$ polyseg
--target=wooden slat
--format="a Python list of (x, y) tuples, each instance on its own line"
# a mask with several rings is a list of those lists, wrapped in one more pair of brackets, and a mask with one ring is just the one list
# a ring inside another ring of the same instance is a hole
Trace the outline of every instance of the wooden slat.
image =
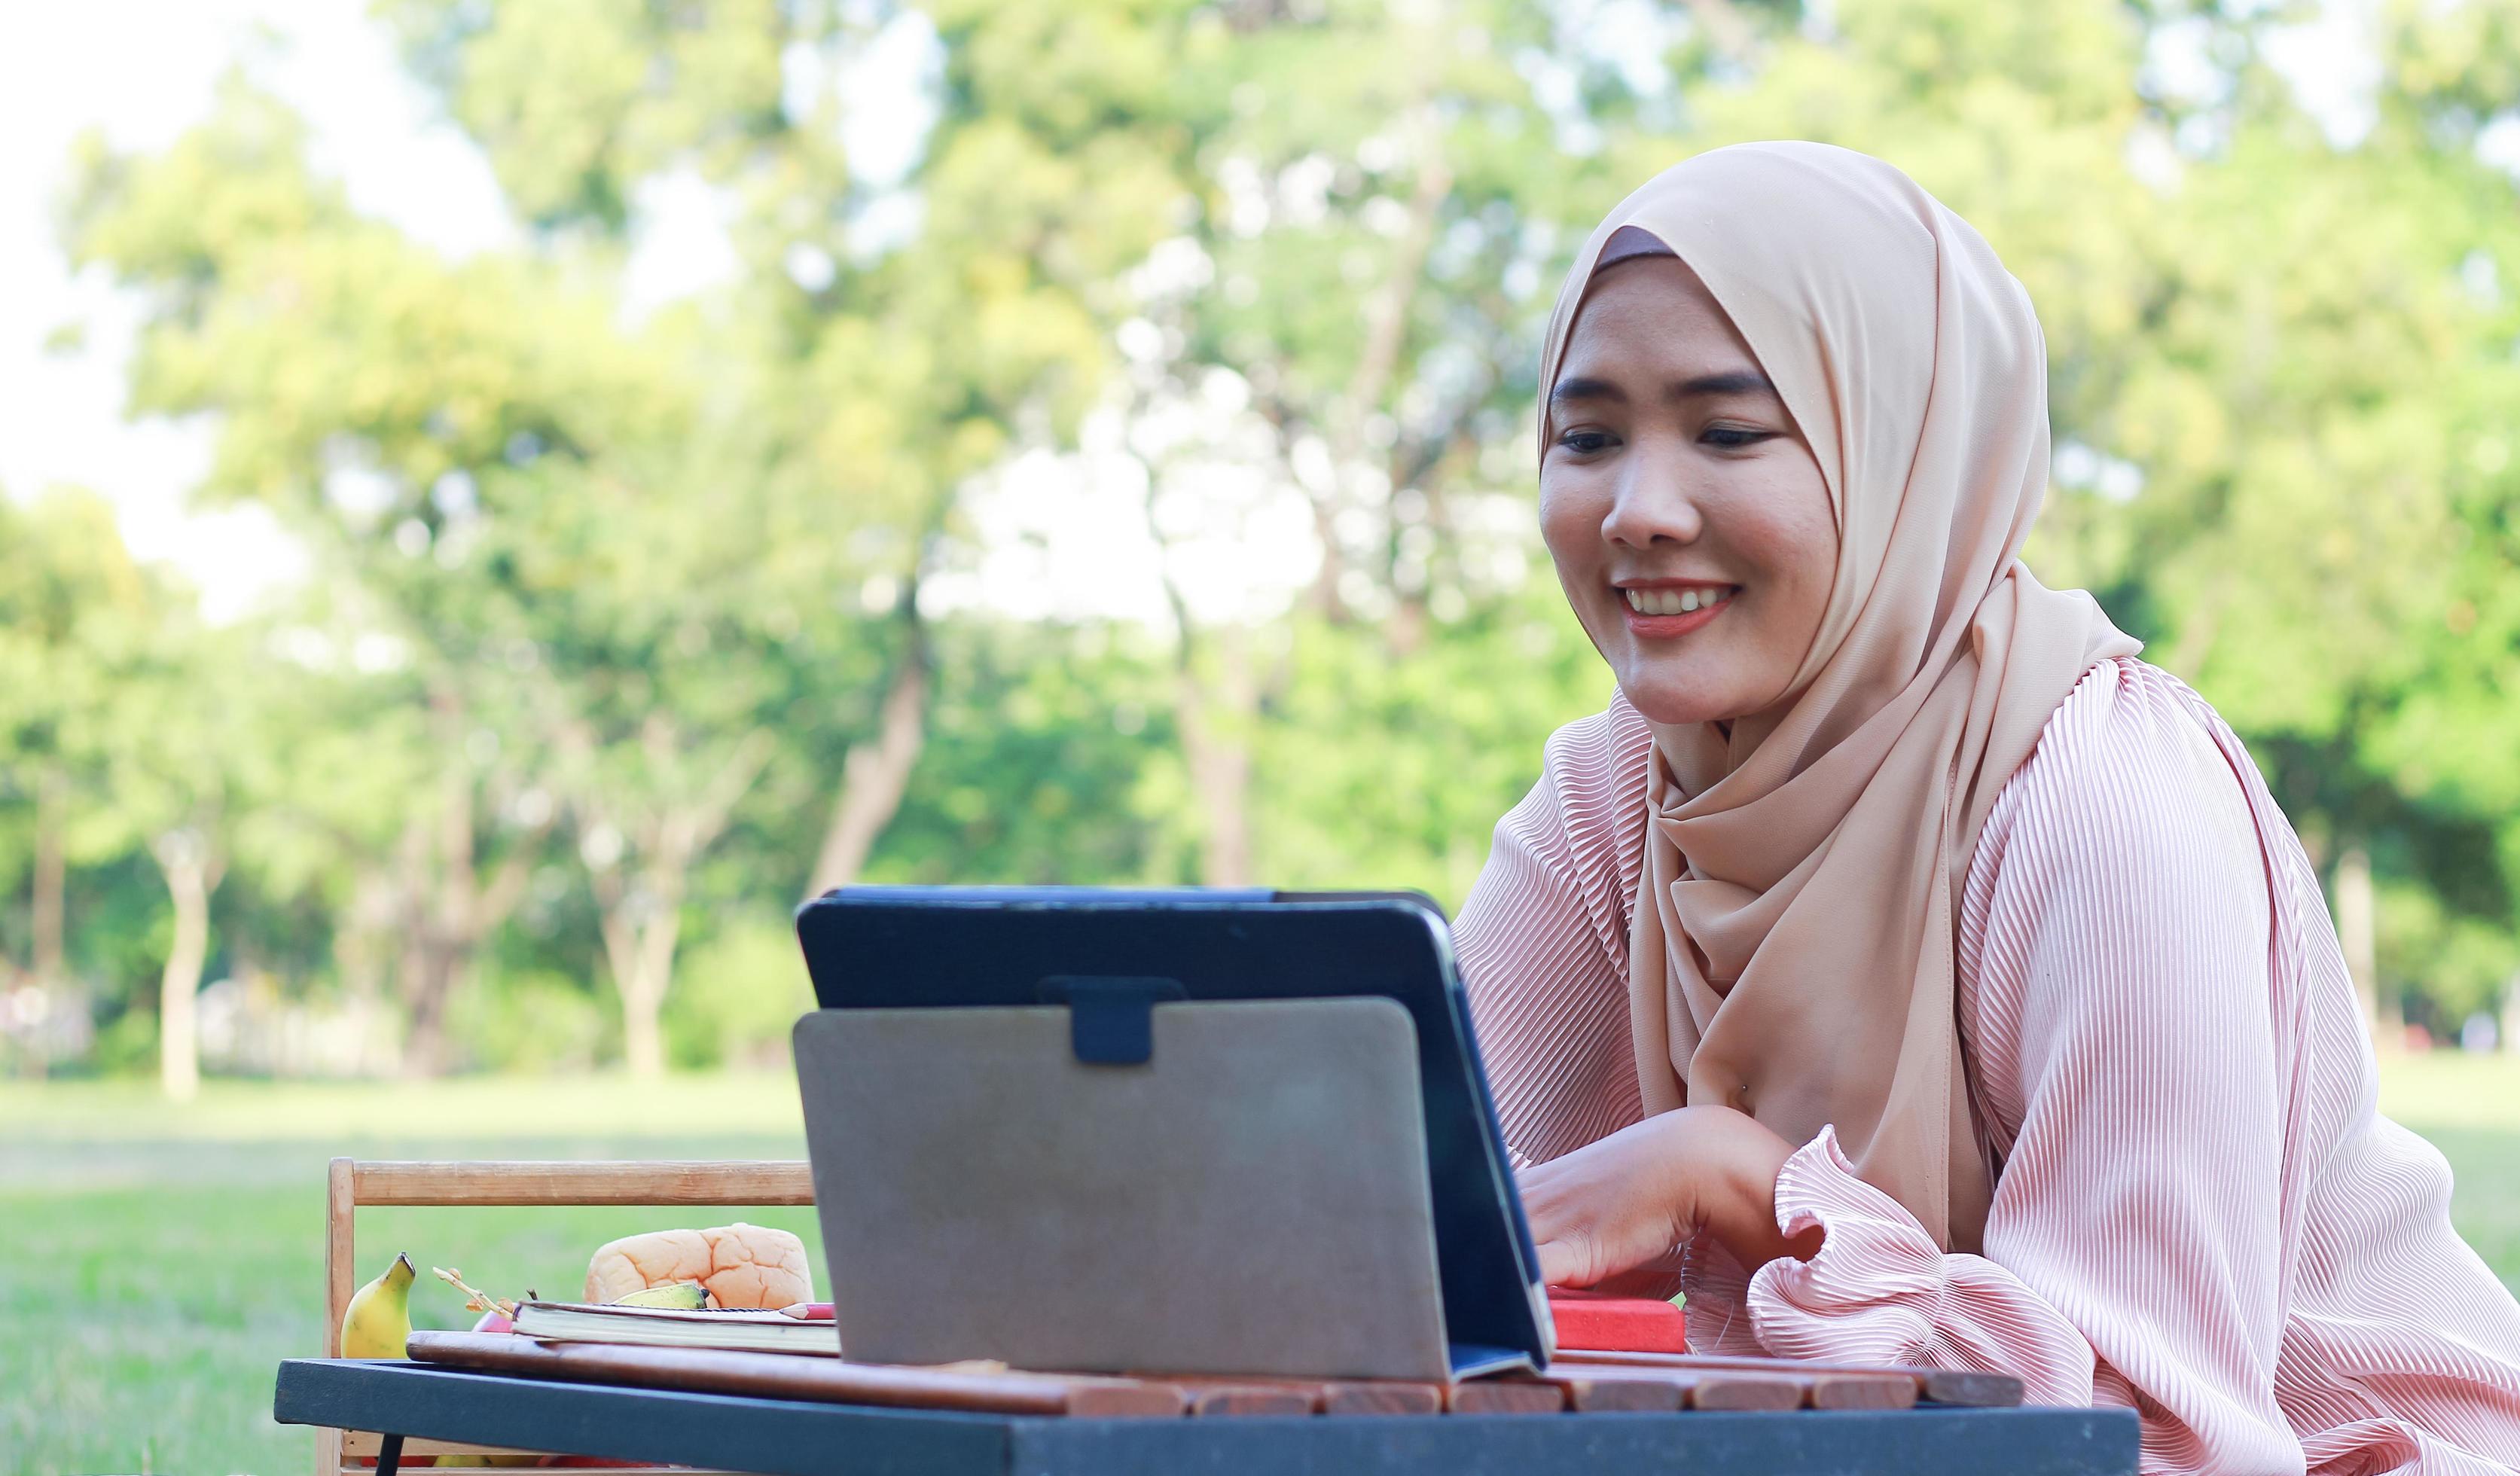
[(469, 1161), (443, 1162), (369, 1161), (353, 1165), (351, 1186), (358, 1205), (479, 1206), (484, 1205), (807, 1205), (813, 1202), (809, 1166), (802, 1160), (752, 1161)]
[(1328, 1414), (1427, 1415), (1441, 1413), (1445, 1403), (1443, 1386), (1430, 1383), (1379, 1381), (1331, 1381), (1323, 1386), (1322, 1412)]
[[(407, 1463), (420, 1457), (447, 1454), (467, 1455), (480, 1454), (538, 1454), (542, 1453), (523, 1452), (467, 1442), (430, 1440), (418, 1437), (406, 1437), (403, 1457)], [(345, 1457), (375, 1457), (381, 1444), (381, 1436), (370, 1432), (346, 1432), (343, 1437), (343, 1454)]]
[[(338, 1358), (341, 1323), (355, 1286), (355, 1206), (352, 1160), (338, 1156), (328, 1164), (325, 1240), (326, 1297), (323, 1335), (325, 1357)], [(316, 1433), (316, 1469), (319, 1476), (332, 1476), (342, 1465), (341, 1431), (324, 1427)]]
[(972, 1371), (857, 1364), (776, 1354), (579, 1343), (549, 1343), (506, 1333), (414, 1332), (410, 1356), (423, 1363), (572, 1381), (889, 1407), (1034, 1415), (1181, 1416), (1191, 1409), (1190, 1393), (1177, 1383), (1078, 1375)]
[(1567, 1406), (1578, 1412), (1619, 1411), (1670, 1412), (1683, 1409), (1687, 1396), (1678, 1377), (1630, 1378), (1552, 1371), (1539, 1377), (1562, 1390)]
[(1565, 1406), (1564, 1392), (1555, 1385), (1540, 1380), (1508, 1378), (1488, 1378), (1457, 1382), (1446, 1387), (1446, 1408), (1449, 1412), (1464, 1414), (1542, 1414), (1561, 1412)]
[[(471, 1458), (483, 1453), (539, 1457), (540, 1453), (505, 1450), (472, 1444), (406, 1437), (402, 1450), (403, 1466), (434, 1464), (434, 1468), (473, 1471), (516, 1470), (518, 1466), (488, 1466)], [(372, 1433), (352, 1432), (346, 1436), (342, 1469), (354, 1476), (373, 1476), (374, 1462), (382, 1438)], [(677, 1476), (729, 1476), (725, 1473), (693, 1468), (646, 1465), (604, 1467), (615, 1476), (670, 1472)]]
[(1808, 1377), (1744, 1370), (1710, 1370), (1693, 1376), (1688, 1395), (1688, 1409), (1707, 1410), (1790, 1410), (1802, 1408), (1809, 1402), (1811, 1385)]
[[(437, 1469), (489, 1470), (497, 1469), (514, 1470), (518, 1466), (490, 1467), (470, 1458), (486, 1453), (539, 1458), (544, 1453), (518, 1451), (461, 1442), (438, 1441), (409, 1436), (404, 1440), (402, 1464), (406, 1467), (434, 1459)], [(370, 1476), (382, 1441), (379, 1435), (367, 1432), (345, 1432), (341, 1469)], [(614, 1469), (614, 1476), (631, 1476), (632, 1471), (674, 1471), (679, 1476), (726, 1476), (703, 1468), (639, 1466)]]
[[(1815, 1380), (1813, 1375), (1717, 1367), (1686, 1368), (1630, 1367), (1610, 1364), (1584, 1366), (1556, 1361), (1543, 1377), (1567, 1388), (1570, 1402), (1577, 1409), (1634, 1408), (1780, 1410), (1798, 1409), (1809, 1403)], [(1618, 1386), (1624, 1383), (1661, 1390), (1660, 1394), (1623, 1393)], [(1579, 1394), (1577, 1385), (1589, 1386)]]
[(1316, 1412), (1320, 1406), (1320, 1391), (1300, 1385), (1205, 1379), (1182, 1382), (1191, 1398), (1190, 1412), (1194, 1416), (1272, 1416), (1306, 1415)]
[[(1844, 1375), (1876, 1379), (1893, 1375), (1911, 1380), (1918, 1400), (1953, 1406), (1990, 1408), (2016, 1408), (2023, 1403), (2024, 1388), (2019, 1378), (2003, 1374), (1920, 1367), (1892, 1367), (1805, 1363), (1801, 1361), (1722, 1356), (1586, 1351), (1561, 1355), (1552, 1366), (1614, 1365), (1676, 1368), (1725, 1368), (1794, 1375)], [(1829, 1408), (1874, 1408), (1878, 1406), (1837, 1405)]]
[[(488, 1467), (470, 1458), (485, 1453), (538, 1457), (542, 1454), (407, 1436), (402, 1447), (402, 1462), (406, 1467), (435, 1461), (435, 1468), (479, 1471), (519, 1469), (516, 1466)], [(353, 1476), (373, 1476), (375, 1459), (382, 1442), (380, 1435), (367, 1432), (347, 1432), (343, 1437), (343, 1456), (338, 1469)], [(675, 1476), (726, 1476), (726, 1473), (683, 1467), (646, 1466), (607, 1467), (616, 1476), (636, 1476), (640, 1473), (675, 1472)]]
[(1136, 1372), (1128, 1376), (1176, 1383), (1194, 1390), (1209, 1387), (1248, 1389), (1260, 1387), (1299, 1394), (1310, 1411), (1330, 1414), (1429, 1415), (1444, 1411), (1444, 1386), (1435, 1383), (1394, 1380), (1313, 1380), (1274, 1376), (1173, 1375), (1160, 1372)]
[(1902, 1371), (1873, 1374), (1824, 1372), (1813, 1374), (1810, 1384), (1810, 1405), (1820, 1409), (1910, 1409), (1919, 1402), (1921, 1381)]

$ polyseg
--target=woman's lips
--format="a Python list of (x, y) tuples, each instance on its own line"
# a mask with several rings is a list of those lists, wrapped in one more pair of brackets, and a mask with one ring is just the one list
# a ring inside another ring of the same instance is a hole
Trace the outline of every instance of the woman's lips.
[[(1639, 611), (1624, 589), (1614, 590), (1627, 627), (1633, 635), (1647, 639), (1670, 639), (1696, 631), (1728, 609), (1738, 592), (1738, 587), (1720, 587), (1720, 597), (1688, 612), (1647, 614)], [(1697, 592), (1703, 594), (1717, 593), (1717, 589), (1709, 588)], [(1656, 594), (1668, 594), (1657, 589)]]

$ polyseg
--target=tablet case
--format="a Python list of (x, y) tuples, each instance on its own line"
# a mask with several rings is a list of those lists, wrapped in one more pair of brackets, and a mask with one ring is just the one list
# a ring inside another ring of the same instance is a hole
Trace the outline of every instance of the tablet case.
[(1443, 1380), (1448, 1374), (1413, 1024), (1387, 998), (1234, 1003), (1159, 1003), (1136, 1014), (1150, 1027), (1137, 1059), (1090, 1059), (1077, 1049), (1093, 1032), (1070, 1007), (822, 1010), (803, 1018), (794, 1035), (815, 1183), (844, 1356), (904, 1364), (991, 1358), (1024, 1368)]
[[(1454, 1375), (1545, 1364), (1552, 1345), (1548, 1307), (1440, 909), (1417, 894), (1307, 894), (1182, 889), (851, 887), (835, 891), (799, 909), (798, 931), (820, 1003), (828, 1008), (1029, 1006), (1066, 998), (1064, 979), (1089, 980), (1088, 1009), (1071, 1011), (1071, 1047), (1084, 1050), (1160, 997), (1203, 1001), (1383, 998), (1403, 1006), (1413, 1023), (1445, 1331)], [(1131, 1003), (1132, 986), (1159, 991)]]

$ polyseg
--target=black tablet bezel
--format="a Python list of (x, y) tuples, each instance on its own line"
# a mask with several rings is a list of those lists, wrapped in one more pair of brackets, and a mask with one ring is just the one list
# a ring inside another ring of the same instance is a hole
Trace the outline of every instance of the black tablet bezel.
[(1416, 893), (1281, 893), (1262, 890), (864, 886), (838, 889), (799, 908), (796, 930), (822, 1007), (977, 1007), (1036, 1005), (1042, 979), (1064, 974), (1177, 978), (1192, 1001), (1383, 996), (1407, 1007), (1417, 1028), (1448, 1338), (1459, 1348), (1492, 1348), (1546, 1362), (1536, 1261), (1443, 915), (1431, 900)]

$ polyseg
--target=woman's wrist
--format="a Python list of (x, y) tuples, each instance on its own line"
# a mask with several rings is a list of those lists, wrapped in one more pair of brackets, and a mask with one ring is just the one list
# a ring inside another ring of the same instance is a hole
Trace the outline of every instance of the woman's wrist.
[(1776, 1200), (1778, 1177), (1795, 1150), (1792, 1144), (1754, 1118), (1729, 1107), (1705, 1106), (1671, 1113), (1676, 1165), (1688, 1177), (1696, 1197), (1698, 1222), (1719, 1240), (1746, 1273), (1783, 1256), (1807, 1259), (1817, 1251), (1821, 1235), (1816, 1229), (1788, 1238), (1778, 1227)]

